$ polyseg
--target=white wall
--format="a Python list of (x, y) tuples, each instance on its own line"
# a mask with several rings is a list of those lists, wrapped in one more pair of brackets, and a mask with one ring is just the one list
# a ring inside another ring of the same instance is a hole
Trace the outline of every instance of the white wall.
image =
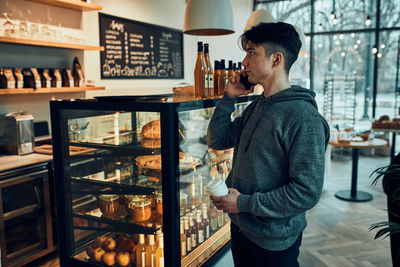
[[(209, 37), (184, 35), (184, 79), (176, 80), (155, 79), (137, 80), (100, 80), (100, 56), (98, 51), (88, 51), (80, 52), (68, 50), (6, 44), (0, 44), (0, 66), (15, 67), (57, 67), (62, 68), (69, 67), (75, 54), (82, 55), (85, 72), (87, 80), (94, 80), (96, 85), (106, 86), (106, 91), (89, 91), (85, 93), (11, 96), (0, 96), (0, 114), (12, 111), (24, 110), (32, 114), (36, 121), (43, 120), (51, 121), (48, 101), (53, 98), (82, 98), (100, 95), (139, 94), (151, 94), (172, 92), (172, 87), (184, 82), (193, 84), (193, 71), (197, 50), (197, 41), (209, 42), (210, 46), (210, 56), (211, 60), (221, 59), (241, 61), (245, 53), (239, 49), (237, 40), (241, 33), (252, 10), (253, 0), (230, 0), (233, 9), (235, 33), (230, 35)], [(12, 19), (16, 21), (25, 20), (30, 23), (46, 24), (63, 28), (66, 32), (76, 33), (82, 37), (88, 45), (99, 45), (98, 12), (94, 11), (81, 13), (81, 12), (20, 0), (0, 0), (0, 15), (4, 12), (12, 13)], [(104, 9), (100, 12), (112, 15), (182, 30), (186, 0), (92, 0), (92, 3), (102, 5)], [(0, 28), (4, 21), (0, 20)]]
[[(172, 88), (180, 83), (185, 82), (193, 84), (193, 70), (197, 53), (197, 42), (201, 41), (210, 43), (210, 56), (211, 60), (224, 58), (228, 60), (241, 61), (244, 54), (239, 48), (237, 44), (238, 37), (242, 33), (247, 20), (252, 10), (252, 1), (248, 0), (231, 0), (234, 14), (235, 34), (224, 36), (217, 36), (211, 37), (184, 35), (184, 80), (167, 80), (163, 79), (143, 80), (131, 79), (133, 80), (100, 80), (100, 58), (97, 52), (85, 52), (85, 69), (87, 78), (94, 80), (99, 84), (106, 86), (107, 90), (103, 92), (87, 92), (87, 96), (104, 95), (133, 94), (146, 94), (167, 93), (172, 92)], [(103, 13), (153, 24), (160, 25), (181, 30), (183, 26), (184, 15), (186, 4), (186, 0), (171, 0), (167, 1), (163, 0), (138, 1), (126, 0), (113, 1), (103, 0), (94, 0), (93, 2), (103, 6)], [(97, 12), (84, 13), (83, 22), (86, 37), (91, 40), (96, 40), (95, 46), (99, 44), (99, 35), (98, 31), (93, 31), (94, 28), (98, 29), (98, 16)]]

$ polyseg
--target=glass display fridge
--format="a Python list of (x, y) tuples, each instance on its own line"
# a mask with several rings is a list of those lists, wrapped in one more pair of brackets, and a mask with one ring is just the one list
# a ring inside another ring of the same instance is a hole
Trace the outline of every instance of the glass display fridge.
[[(146, 97), (120, 96), (78, 100), (62, 100), (50, 101), (51, 111), (60, 258), (61, 266), (195, 266), (211, 264), (230, 244), (230, 218), (211, 204), (205, 185), (214, 179), (226, 178), (231, 168), (233, 149), (219, 151), (208, 148), (206, 140), (207, 127), (218, 99), (181, 101), (167, 96)], [(233, 120), (257, 96), (238, 97), (235, 111), (232, 115)]]

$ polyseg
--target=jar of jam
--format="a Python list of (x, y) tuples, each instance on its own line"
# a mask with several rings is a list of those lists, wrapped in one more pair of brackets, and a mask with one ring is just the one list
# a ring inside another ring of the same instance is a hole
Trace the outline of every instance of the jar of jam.
[(99, 204), (100, 210), (104, 216), (112, 216), (118, 213), (120, 209), (119, 195), (101, 195), (97, 198), (99, 198)]
[(157, 191), (156, 194), (156, 209), (158, 213), (158, 214), (162, 215), (163, 213), (163, 208), (162, 201), (163, 203), (162, 197), (162, 193), (161, 191)]
[(126, 211), (128, 212), (130, 211), (128, 207), (128, 206), (131, 201), (133, 197), (136, 197), (133, 195), (121, 195), (119, 199), (120, 202), (122, 206), (124, 206)]
[(133, 220), (139, 222), (147, 221), (151, 216), (151, 212), (150, 199), (140, 196), (134, 196), (128, 206), (129, 210)]

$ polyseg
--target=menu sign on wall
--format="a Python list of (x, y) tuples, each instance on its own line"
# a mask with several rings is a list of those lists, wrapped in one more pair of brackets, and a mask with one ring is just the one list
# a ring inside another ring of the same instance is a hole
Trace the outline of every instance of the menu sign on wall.
[(101, 79), (175, 79), (184, 78), (183, 67), (183, 35), (182, 31), (113, 16), (99, 13), (100, 37), (100, 43), (105, 49), (100, 53), (101, 63)]

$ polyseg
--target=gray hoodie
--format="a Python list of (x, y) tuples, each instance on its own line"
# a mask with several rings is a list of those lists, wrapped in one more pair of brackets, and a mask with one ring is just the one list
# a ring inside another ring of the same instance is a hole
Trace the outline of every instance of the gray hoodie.
[(208, 145), (215, 149), (226, 149), (234, 146), (233, 167), (226, 181), (227, 185), (238, 190), (241, 194), (238, 199), (239, 213), (230, 214), (231, 221), (237, 225), (248, 238), (261, 247), (270, 250), (284, 250), (291, 246), (306, 226), (306, 211), (312, 208), (319, 200), (323, 185), (325, 153), (329, 138), (329, 128), (324, 118), (319, 114), (315, 100), (315, 93), (307, 89), (297, 86), (293, 86), (266, 98), (262, 95), (244, 110), (241, 117), (231, 121), (231, 114), (234, 110), (235, 98), (225, 95), (218, 104), (211, 119), (208, 130)]

